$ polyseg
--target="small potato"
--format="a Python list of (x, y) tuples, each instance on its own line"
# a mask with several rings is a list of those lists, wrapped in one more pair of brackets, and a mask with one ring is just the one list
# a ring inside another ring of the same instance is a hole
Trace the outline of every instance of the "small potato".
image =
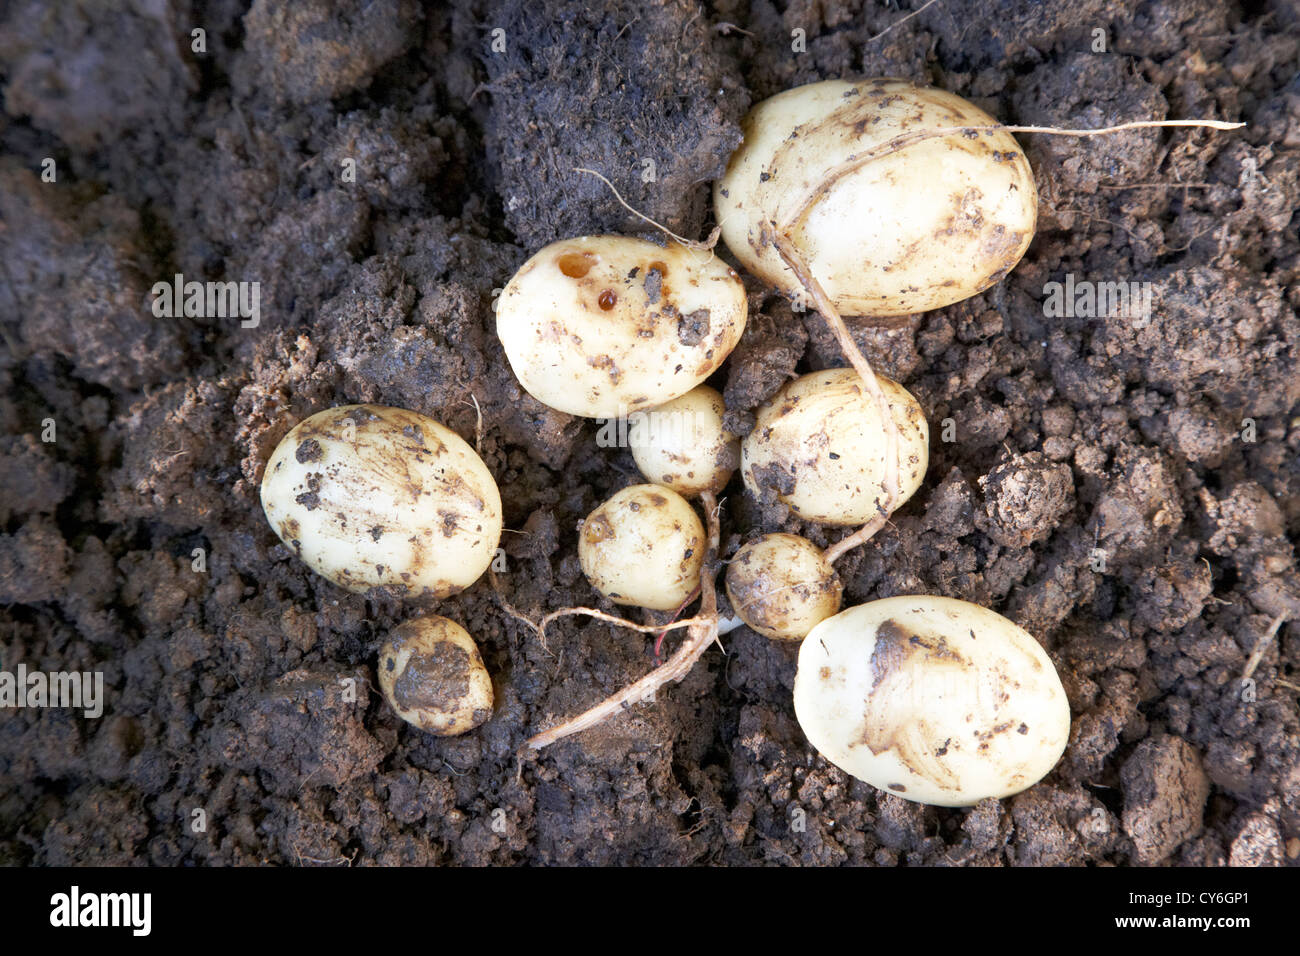
[(705, 532), (697, 515), (686, 500), (671, 489), (657, 485), (643, 484), (624, 488), (592, 512), (584, 521), (579, 536), (579, 558), (582, 569), (593, 586), (613, 602), (659, 610), (672, 610), (680, 606), (698, 586), (705, 552)]
[(723, 240), (742, 265), (777, 288), (798, 295), (803, 288), (764, 233), (764, 225), (781, 227), (842, 315), (900, 316), (938, 308), (972, 296), (1001, 280), (1021, 258), (1035, 233), (1037, 197), (1031, 168), (1015, 139), (1007, 132), (954, 133), (921, 140), (854, 167), (852, 162), (899, 136), (928, 129), (997, 125), (995, 119), (954, 94), (893, 79), (837, 80), (814, 83), (780, 93), (754, 107), (742, 123), (744, 139), (715, 188), (715, 210)]
[(801, 645), (794, 689), (795, 713), (808, 739), (825, 758), (860, 780), (913, 801), (944, 806), (966, 806), (987, 798), (1002, 798), (1026, 789), (1049, 772), (1062, 755), (1070, 733), (1070, 713), (1063, 687), (1049, 657), (1033, 637), (1009, 620), (976, 604), (941, 597), (908, 596), (879, 600), (845, 610), (815, 627)]
[(393, 630), (380, 650), (378, 666), (380, 687), (386, 700), (400, 718), (420, 729), (439, 736), (456, 736), (480, 726), (491, 717), (494, 699), (492, 683), (476, 644), (461, 626), (442, 616), (429, 615), (408, 621)]
[(726, 410), (721, 394), (707, 386), (701, 385), (682, 396), (646, 413), (635, 413), (630, 419), (629, 442), (634, 460), (642, 474), (652, 482), (664, 485), (687, 497), (706, 491), (718, 492), (727, 484), (739, 461), (739, 439), (723, 427), (722, 420)]
[(494, 556), (502, 530), (502, 507), (496, 482), (472, 447), (450, 430), (428, 417), (408, 410), (377, 405), (345, 405), (317, 413), (297, 425), (282, 440), (267, 463), (261, 486), (261, 501), (272, 530), (313, 570), (346, 589), (359, 592), (382, 586), (401, 596), (444, 598), (465, 589), (480, 577)]
[(818, 624), (838, 611), (841, 603), (842, 586), (834, 570), (818, 548), (805, 538), (795, 535), (779, 533), (766, 535), (743, 546), (729, 563), (725, 580), (727, 595), (734, 610), (750, 628), (769, 638), (801, 640)]
[(559, 241), (542, 249), (522, 266), (500, 295), (496, 329), (515, 375), (533, 398), (568, 414), (594, 418), (625, 417), (634, 411), (655, 407), (685, 394), (715, 371), (733, 350), (743, 331), (748, 310), (741, 279), (721, 260), (676, 244), (664, 248), (644, 240), (618, 236), (592, 236)]
[[(832, 525), (859, 525), (877, 516), (877, 501), (884, 502), (882, 485), (886, 459), (886, 435), (876, 402), (864, 391), (856, 371), (840, 367), (812, 373), (790, 382), (758, 410), (756, 425), (742, 444), (742, 474), (746, 487), (758, 497), (764, 485), (776, 489), (778, 498), (803, 520)], [(928, 464), (928, 426), (919, 404), (907, 390), (883, 376), (877, 376), (900, 430), (898, 507), (920, 487)]]

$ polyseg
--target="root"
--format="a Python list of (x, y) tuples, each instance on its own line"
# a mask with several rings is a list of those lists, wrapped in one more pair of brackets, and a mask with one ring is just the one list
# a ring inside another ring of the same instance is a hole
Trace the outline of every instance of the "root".
[(886, 438), (885, 471), (882, 481), (883, 502), (877, 499), (878, 514), (857, 531), (826, 549), (822, 555), (831, 564), (849, 550), (867, 541), (885, 525), (896, 504), (900, 491), (900, 432), (887, 398), (872, 368), (858, 348), (838, 311), (789, 238), (778, 230), (768, 229), (768, 236), (783, 260), (798, 278), (832, 331), (843, 353), (859, 376), (867, 393), (875, 402), (884, 425)]
[(955, 134), (975, 136), (982, 132), (1035, 133), (1075, 137), (1088, 137), (1146, 128), (1189, 127), (1229, 130), (1245, 127), (1246, 123), (1233, 123), (1215, 120), (1164, 120), (1160, 121), (1135, 121), (1102, 128), (1083, 129), (999, 124), (932, 128), (902, 134), (857, 154), (832, 170), (802, 200), (792, 215), (779, 217), (781, 224), (776, 231), (784, 233), (800, 222), (814, 204), (821, 200), (841, 178), (871, 162), (927, 140)]
[(716, 573), (715, 560), (720, 538), (718, 508), (715, 497), (711, 492), (702, 492), (701, 498), (705, 508), (709, 543), (701, 573), (700, 591), (702, 596), (700, 612), (695, 618), (674, 622), (666, 627), (636, 625), (619, 618), (586, 608), (563, 609), (547, 616), (542, 622), (567, 614), (582, 613), (641, 631), (655, 631), (685, 627), (689, 628), (686, 640), (666, 662), (642, 678), (583, 713), (530, 738), (526, 745), (533, 750), (539, 750), (565, 737), (593, 727), (634, 704), (651, 696), (661, 687), (671, 681), (681, 681), (706, 649), (718, 636), (717, 600), (713, 577)]
[(626, 202), (612, 182), (600, 173), (594, 170), (583, 167), (574, 167), (574, 171), (589, 174), (597, 177), (609, 188), (620, 205), (637, 217), (659, 230), (680, 244), (693, 250), (709, 252), (712, 259), (712, 251), (718, 242), (721, 231), (721, 225), (716, 225), (711, 232), (707, 240), (703, 241), (693, 240), (680, 236), (661, 224), (637, 210)]

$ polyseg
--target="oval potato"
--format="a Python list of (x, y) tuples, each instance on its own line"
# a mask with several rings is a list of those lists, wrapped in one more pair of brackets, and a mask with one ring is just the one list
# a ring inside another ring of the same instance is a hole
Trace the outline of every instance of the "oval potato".
[(830, 80), (790, 89), (756, 105), (742, 122), (744, 141), (731, 158), (725, 175), (715, 183), (715, 209), (724, 242), (744, 267), (779, 289), (799, 296), (803, 288), (763, 232), (773, 221), (783, 229), (842, 315), (901, 316), (937, 308), (971, 297), (1001, 280), (1025, 253), (1036, 227), (1037, 197), (1032, 171), (1017, 141), (1005, 131), (942, 135), (912, 143), (845, 171), (854, 160), (902, 135), (927, 129), (997, 125), (996, 119), (954, 94), (892, 78), (856, 81)]
[(261, 486), (261, 502), (271, 528), (310, 568), (342, 587), (359, 592), (382, 586), (404, 596), (446, 598), (478, 580), (494, 556), (502, 530), (502, 507), (497, 485), (476, 451), (450, 429), (417, 412), (377, 405), (346, 405), (316, 413), (294, 427), (279, 444), (266, 465)]
[(420, 729), (439, 736), (452, 736), (462, 734), (483, 724), (492, 714), (494, 695), (492, 683), (475, 642), (459, 624), (438, 615), (429, 615), (404, 622), (392, 631), (380, 650), (378, 665), (379, 682), (384, 697), (400, 718)]
[(638, 469), (648, 480), (671, 488), (684, 496), (696, 495), (704, 491), (720, 491), (730, 479), (739, 461), (739, 439), (723, 427), (725, 408), (722, 395), (707, 385), (700, 385), (683, 395), (650, 411), (631, 415), (628, 435), (631, 452)]
[(683, 497), (667, 487), (643, 483), (621, 490), (586, 516), (579, 534), (579, 559), (582, 570), (594, 587), (613, 602), (659, 610), (675, 610), (691, 595), (700, 582), (700, 574), (705, 554), (705, 532), (699, 517)]
[(516, 377), (533, 398), (562, 412), (592, 418), (615, 418), (663, 404), (693, 389), (719, 367), (739, 341), (747, 317), (747, 299), (739, 276), (721, 260), (674, 243), (665, 248), (641, 239), (618, 236), (590, 236), (559, 241), (543, 248), (521, 267), (504, 289), (497, 307), (497, 332)]
[(1070, 713), (1065, 693), (1051, 660), (1033, 637), (1009, 620), (976, 604), (941, 597), (907, 596), (879, 600), (845, 610), (815, 627), (801, 645), (794, 689), (795, 713), (808, 739), (825, 758), (860, 780), (913, 801), (944, 806), (962, 806), (1014, 794), (1034, 784), (1051, 770), (1063, 752), (1070, 733)]
[(728, 563), (725, 581), (726, 593), (734, 611), (754, 631), (770, 638), (792, 640), (803, 639), (814, 626), (837, 612), (841, 605), (842, 585), (834, 569), (815, 545), (799, 535), (775, 533), (765, 535), (742, 546)]
[[(823, 524), (860, 525), (877, 515), (877, 503), (882, 500), (886, 449), (884, 426), (875, 401), (864, 391), (857, 373), (847, 367), (810, 373), (788, 383), (758, 410), (755, 427), (742, 443), (742, 476), (747, 489), (760, 498), (765, 485), (775, 487), (779, 498), (801, 519)], [(900, 440), (899, 495), (894, 507), (900, 506), (921, 486), (928, 464), (928, 425), (919, 403), (905, 388), (879, 374), (879, 381), (897, 421)]]

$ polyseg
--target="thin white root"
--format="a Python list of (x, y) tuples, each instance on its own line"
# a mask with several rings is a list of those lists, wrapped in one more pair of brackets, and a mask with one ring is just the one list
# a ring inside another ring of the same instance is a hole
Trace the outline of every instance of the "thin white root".
[(777, 230), (769, 230), (768, 236), (784, 262), (794, 272), (833, 332), (843, 353), (859, 376), (867, 393), (875, 402), (884, 425), (886, 438), (885, 471), (882, 481), (883, 502), (877, 501), (878, 514), (853, 534), (827, 548), (822, 555), (831, 564), (849, 550), (867, 541), (884, 526), (893, 510), (900, 493), (900, 474), (899, 451), (901, 440), (898, 427), (887, 398), (872, 368), (858, 348), (838, 311), (788, 236)]
[(984, 132), (1026, 133), (1082, 137), (1105, 135), (1136, 129), (1174, 127), (1193, 127), (1228, 130), (1244, 127), (1246, 123), (1232, 123), (1214, 120), (1163, 120), (1159, 121), (1135, 121), (1102, 128), (1080, 129), (1002, 124), (930, 128), (902, 134), (855, 155), (829, 172), (802, 200), (791, 216), (782, 216), (777, 232), (784, 233), (799, 223), (813, 205), (817, 202), (845, 175), (873, 161), (929, 139), (956, 134), (978, 134)]
[(721, 225), (714, 226), (707, 240), (701, 241), (688, 239), (673, 232), (661, 224), (637, 210), (625, 201), (618, 190), (610, 180), (597, 171), (583, 167), (574, 167), (574, 171), (589, 174), (597, 177), (609, 188), (620, 205), (637, 217), (659, 230), (680, 244), (690, 249), (709, 252), (712, 259), (712, 251), (718, 242), (721, 231)]
[(701, 497), (707, 520), (709, 547), (701, 573), (701, 613), (689, 621), (678, 621), (665, 627), (631, 625), (621, 619), (588, 609), (568, 609), (548, 615), (548, 619), (562, 614), (583, 613), (638, 630), (662, 630), (684, 626), (689, 627), (688, 637), (670, 658), (649, 674), (581, 714), (530, 738), (526, 743), (530, 749), (539, 750), (565, 737), (593, 727), (638, 702), (652, 697), (659, 688), (671, 681), (679, 681), (685, 677), (710, 644), (718, 638), (718, 619), (716, 593), (712, 576), (716, 571), (714, 564), (720, 538), (718, 508), (715, 497), (711, 492), (702, 492)]
[(1287, 619), (1285, 612), (1277, 614), (1267, 632), (1259, 638), (1243, 670), (1240, 679), (1246, 680), (1252, 677), (1268, 648), (1272, 643), (1281, 626)]

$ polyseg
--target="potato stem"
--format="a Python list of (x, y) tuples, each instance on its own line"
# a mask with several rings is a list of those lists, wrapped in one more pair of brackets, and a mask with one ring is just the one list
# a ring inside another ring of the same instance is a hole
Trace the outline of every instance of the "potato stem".
[(768, 236), (783, 260), (798, 278), (835, 336), (843, 353), (862, 381), (868, 395), (875, 401), (884, 426), (886, 439), (885, 472), (882, 480), (883, 502), (877, 500), (878, 514), (852, 534), (827, 548), (822, 554), (828, 563), (832, 563), (848, 551), (867, 541), (885, 525), (899, 497), (899, 449), (901, 440), (897, 423), (885, 394), (872, 368), (858, 348), (837, 309), (790, 239), (778, 230), (769, 230)]

